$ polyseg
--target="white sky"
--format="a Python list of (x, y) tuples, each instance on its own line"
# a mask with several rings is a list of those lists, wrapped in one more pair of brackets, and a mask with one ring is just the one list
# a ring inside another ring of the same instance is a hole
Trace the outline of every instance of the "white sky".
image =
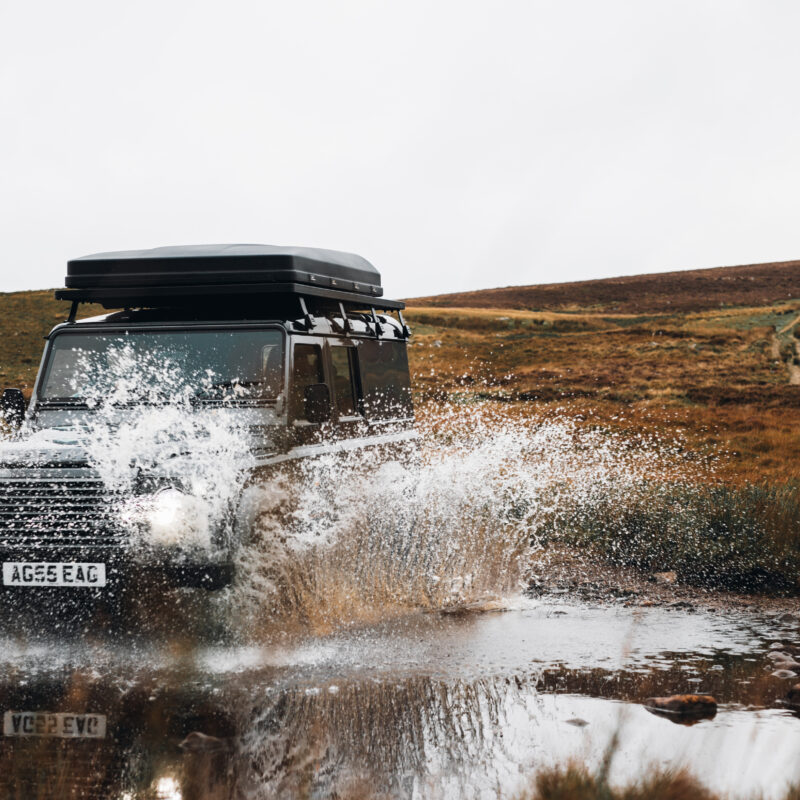
[(186, 243), (255, 242), (320, 246), (359, 252), (380, 268), (389, 297), (515, 284), (570, 280), (671, 269), (800, 258), (800, 3), (774, 0), (606, 1), (343, 0), (272, 2), (0, 0), (0, 291), (61, 285), (66, 258), (99, 251)]

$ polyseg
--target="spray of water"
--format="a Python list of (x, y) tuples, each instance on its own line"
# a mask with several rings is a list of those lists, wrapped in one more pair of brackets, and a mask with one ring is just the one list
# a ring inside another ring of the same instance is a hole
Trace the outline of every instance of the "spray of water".
[[(122, 344), (103, 356), (102, 369), (93, 363), (92, 354), (83, 354), (75, 379), (90, 413), (82, 416), (82, 445), (88, 460), (108, 489), (119, 496), (118, 517), (131, 533), (153, 546), (208, 550), (229, 544), (230, 527), (228, 519), (253, 458), (247, 419), (230, 407), (235, 387), (214, 406), (196, 403), (198, 391), (209, 387), (212, 375), (189, 375), (176, 364), (133, 351), (130, 347)], [(85, 381), (86, 374), (102, 375), (100, 379)]]
[(250, 487), (250, 538), (240, 553), (237, 608), (247, 611), (249, 630), (297, 624), (321, 633), (349, 623), (370, 622), (415, 610), (494, 608), (526, 585), (531, 563), (544, 547), (546, 532), (568, 522), (570, 509), (587, 507), (635, 493), (653, 477), (663, 480), (684, 471), (679, 443), (644, 436), (628, 437), (585, 427), (567, 416), (546, 419), (506, 406), (483, 404), (425, 409), (418, 415), (421, 440), (418, 449), (404, 448), (380, 464), (374, 453), (326, 457), (284, 472), (268, 484)]
[[(418, 410), (419, 441), (389, 450), (355, 450), (285, 463), (268, 471), (254, 471), (252, 416), (232, 403), (237, 387), (215, 403), (197, 403), (198, 390), (214, 376), (191, 375), (162, 357), (156, 361), (121, 344), (111, 358), (104, 354), (102, 376), (87, 382), (86, 375), (102, 374), (88, 353), (76, 376), (88, 413), (80, 412), (82, 444), (90, 463), (109, 489), (121, 496), (119, 518), (152, 546), (209, 549), (220, 544), (219, 530), (225, 530), (224, 546), (232, 546), (238, 578), (224, 600), (247, 634), (295, 628), (323, 633), (347, 624), (372, 622), (409, 611), (496, 607), (527, 584), (532, 559), (546, 546), (548, 533), (571, 524), (575, 508), (587, 509), (635, 495), (649, 480), (681, 475), (686, 469), (679, 442), (588, 427), (567, 414), (540, 416), (523, 407), (494, 403), (425, 406)], [(156, 481), (157, 493), (140, 491), (142, 479)]]

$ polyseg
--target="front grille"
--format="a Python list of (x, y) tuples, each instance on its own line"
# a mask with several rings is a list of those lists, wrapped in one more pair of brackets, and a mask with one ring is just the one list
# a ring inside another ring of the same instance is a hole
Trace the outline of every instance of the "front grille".
[(99, 478), (78, 478), (54, 477), (38, 480), (6, 478), (0, 480), (0, 535), (3, 539), (18, 538), (48, 540), (88, 540), (117, 535), (119, 530), (116, 514), (117, 496), (110, 492)]

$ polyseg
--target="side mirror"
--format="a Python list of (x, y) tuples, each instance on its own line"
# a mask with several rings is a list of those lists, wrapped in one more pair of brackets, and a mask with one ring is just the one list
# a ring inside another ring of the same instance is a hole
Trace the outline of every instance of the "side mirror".
[(26, 407), (25, 399), (21, 390), (14, 388), (5, 388), (0, 396), (0, 412), (4, 420), (9, 427), (15, 430), (20, 428), (25, 417)]
[(330, 391), (327, 384), (321, 383), (306, 386), (304, 393), (304, 411), (305, 419), (312, 423), (318, 424), (329, 421), (331, 417), (331, 398)]

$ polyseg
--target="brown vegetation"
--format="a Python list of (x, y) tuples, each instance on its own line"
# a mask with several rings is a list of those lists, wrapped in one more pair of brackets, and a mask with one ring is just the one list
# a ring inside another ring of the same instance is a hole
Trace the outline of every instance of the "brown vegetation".
[(419, 298), (412, 301), (415, 305), (446, 307), (501, 308), (538, 310), (549, 309), (587, 309), (629, 313), (681, 313), (733, 306), (762, 306), (781, 301), (800, 298), (800, 260), (770, 263), (639, 275), (577, 282), (508, 287)]
[[(569, 417), (584, 425), (633, 437), (644, 434), (679, 448), (688, 469), (678, 484), (659, 474), (635, 496), (616, 497), (567, 511), (568, 523), (554, 526), (552, 541), (587, 549), (619, 563), (651, 570), (675, 570), (681, 581), (747, 591), (796, 591), (800, 542), (797, 535), (800, 447), (800, 301), (786, 298), (800, 295), (800, 261), (780, 265), (705, 271), (535, 288), (536, 302), (550, 303), (550, 310), (532, 311), (519, 306), (534, 305), (527, 288), (473, 293), (470, 302), (498, 305), (504, 296), (513, 309), (467, 307), (463, 294), (411, 303), (406, 315), (415, 334), (409, 356), (418, 399), (436, 404), (446, 400), (468, 404), (481, 400), (500, 403), (522, 418)], [(735, 306), (744, 297), (749, 304)]]
[(585, 419), (587, 423), (629, 430), (679, 434), (698, 455), (715, 458), (719, 477), (729, 481), (790, 480), (796, 478), (800, 454), (800, 389), (791, 383), (797, 340), (794, 336), (800, 308), (800, 301), (684, 314), (636, 315), (626, 314), (505, 311), (495, 309), (410, 307), (406, 315), (415, 333), (409, 355), (418, 399), (488, 399), (519, 404), (520, 413), (564, 413)]
[[(681, 771), (674, 772), (658, 770), (649, 773), (639, 781), (623, 787), (609, 786), (603, 778), (580, 766), (573, 766), (563, 769), (544, 770), (537, 775), (531, 790), (521, 795), (520, 800), (690, 800), (714, 800), (720, 796), (708, 790), (688, 773)], [(791, 788), (785, 795), (786, 800), (795, 800), (798, 796), (797, 790)]]
[[(44, 344), (44, 338), (53, 327), (67, 318), (70, 305), (55, 300), (53, 290), (41, 290), (0, 294), (0, 386), (12, 386), (21, 388), (28, 396), (32, 390)], [(81, 317), (87, 317), (105, 312), (98, 306), (86, 306), (81, 308)]]

